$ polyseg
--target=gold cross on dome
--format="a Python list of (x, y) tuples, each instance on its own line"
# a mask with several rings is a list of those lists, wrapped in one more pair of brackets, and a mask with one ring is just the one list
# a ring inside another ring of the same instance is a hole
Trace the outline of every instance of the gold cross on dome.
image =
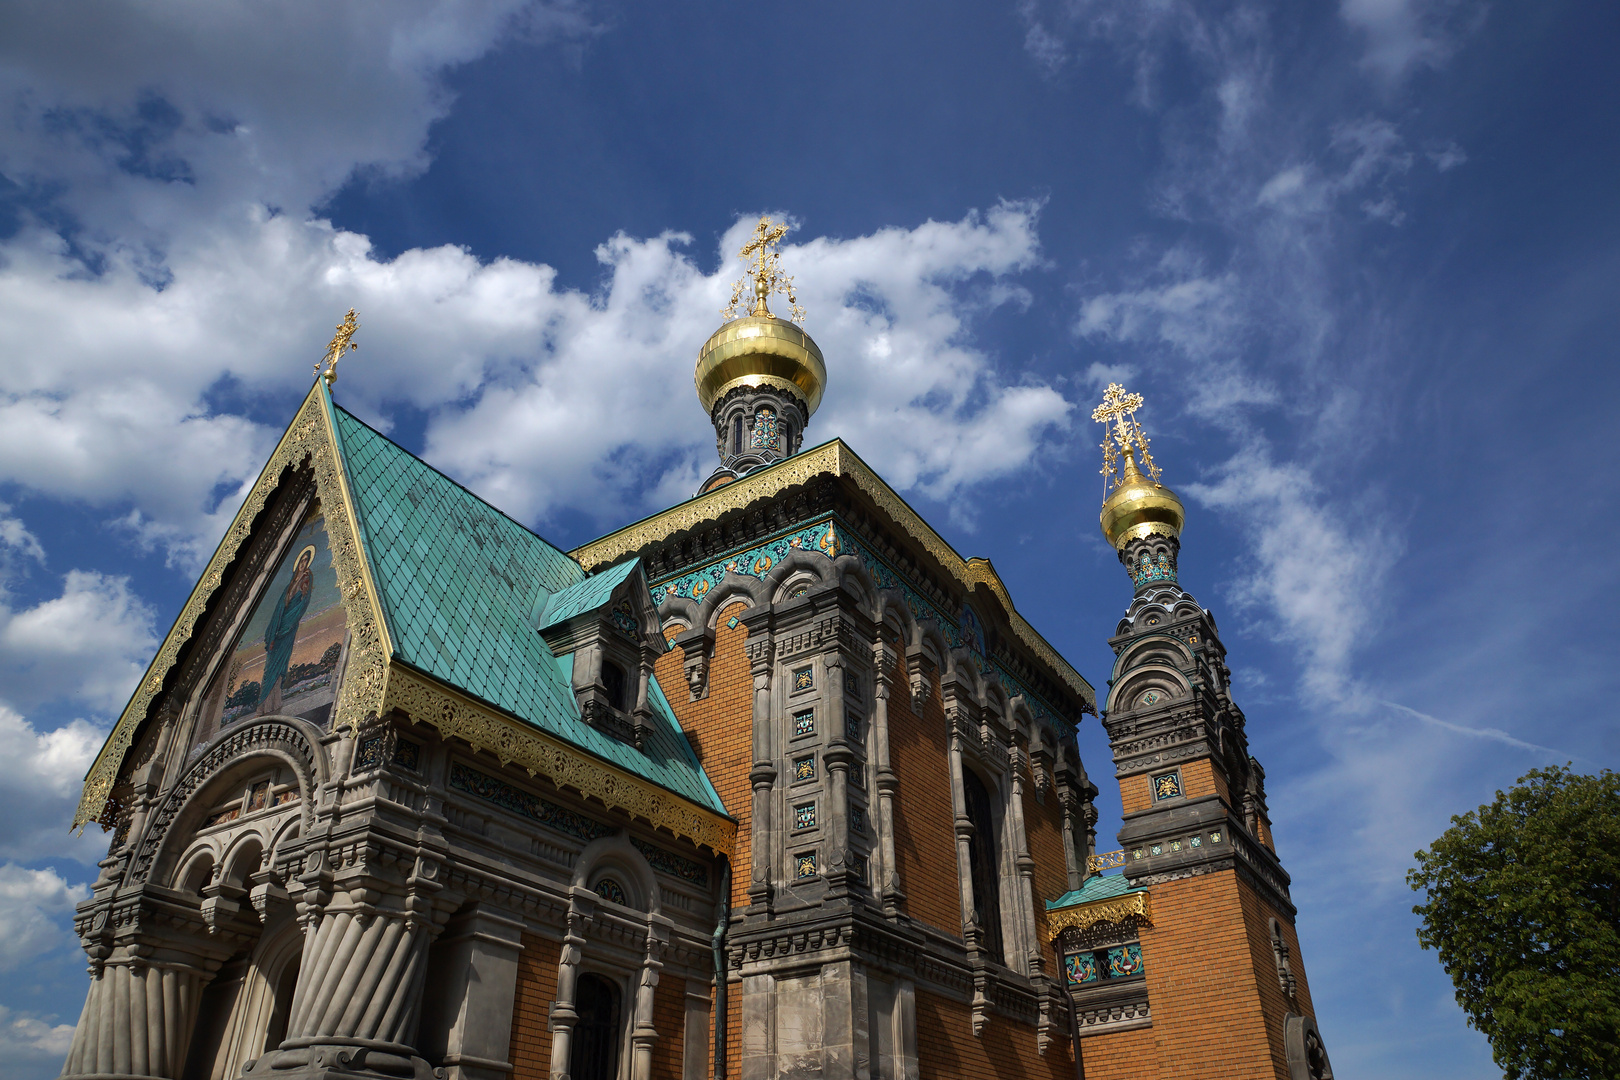
[(350, 308), (343, 322), (336, 327), (336, 332), (323, 357), (315, 366), (314, 373), (317, 377), (322, 377), (324, 368), (324, 378), (329, 389), (335, 383), (337, 375), (337, 362), (350, 351), (357, 350), (358, 345), (351, 340), (359, 328), (355, 309)]
[(731, 301), (720, 313), (727, 321), (735, 318), (751, 281), (755, 299), (752, 309), (747, 313), (752, 316), (774, 317), (768, 306), (768, 297), (773, 293), (785, 295), (790, 303), (793, 321), (802, 324), (806, 313), (796, 300), (793, 277), (781, 274), (776, 246), (789, 229), (788, 224), (774, 222), (767, 216), (762, 216), (750, 239), (739, 252), (739, 256), (747, 265), (744, 277), (734, 282)]
[(1161, 472), (1152, 459), (1149, 450), (1149, 441), (1139, 422), (1135, 418), (1135, 411), (1145, 403), (1141, 394), (1127, 393), (1120, 384), (1110, 383), (1105, 391), (1103, 402), (1093, 410), (1092, 419), (1105, 425), (1113, 425), (1112, 430), (1106, 428), (1101, 448), (1105, 454), (1101, 472), (1105, 478), (1104, 496), (1124, 479), (1117, 467), (1119, 455), (1126, 454), (1140, 458), (1139, 464), (1157, 483)]

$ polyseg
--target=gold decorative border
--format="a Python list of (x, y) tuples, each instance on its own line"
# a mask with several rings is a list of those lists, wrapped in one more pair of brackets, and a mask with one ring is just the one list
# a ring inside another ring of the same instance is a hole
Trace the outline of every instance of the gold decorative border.
[(389, 665), (383, 713), (398, 709), (413, 722), (427, 723), (443, 737), (461, 739), (476, 751), (489, 750), (504, 764), (516, 764), (533, 776), (543, 776), (559, 786), (572, 788), (605, 804), (610, 809), (619, 809), (719, 853), (733, 853), (737, 823), (635, 775), (622, 770), (532, 726), (478, 702), (433, 679), (397, 664)]
[(964, 586), (970, 594), (980, 583), (987, 587), (1004, 609), (1015, 635), (1074, 692), (1095, 708), (1095, 690), (1018, 612), (988, 558), (965, 560), (839, 438), (830, 442), (765, 468), (578, 548), (569, 554), (589, 573), (659, 541), (796, 486), (822, 473), (849, 478)]
[(1143, 925), (1152, 926), (1149, 892), (1144, 890), (1047, 912), (1047, 926), (1049, 935), (1054, 938), (1063, 930), (1074, 928), (1083, 930), (1100, 923), (1118, 923), (1130, 918), (1139, 919)]
[(343, 471), (324, 386), (317, 380), (266, 464), (85, 778), (81, 800), (71, 827), (78, 829), (100, 817), (138, 728), (178, 660), (179, 652), (199, 628), (206, 606), (223, 583), (225, 571), (249, 537), (253, 523), (276, 490), (283, 469), (311, 460), (350, 634), (349, 657), (333, 720), (356, 729), (367, 713), (376, 711), (383, 692), (383, 677), (391, 649), (364, 554)]

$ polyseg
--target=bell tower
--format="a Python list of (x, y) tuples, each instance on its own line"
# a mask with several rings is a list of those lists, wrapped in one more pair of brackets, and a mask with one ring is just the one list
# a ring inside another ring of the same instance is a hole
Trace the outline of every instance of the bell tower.
[[(745, 276), (734, 284), (731, 304), (721, 312), (727, 321), (702, 346), (693, 376), (699, 399), (715, 427), (720, 466), (699, 489), (706, 492), (797, 453), (807, 424), (820, 403), (827, 375), (819, 346), (798, 326), (805, 314), (797, 302), (792, 278), (781, 274), (776, 246), (788, 228), (763, 217), (739, 255), (748, 265)], [(794, 321), (780, 319), (772, 313), (767, 302), (773, 293), (787, 296)], [(742, 303), (751, 292), (752, 306)]]
[[(1113, 383), (1092, 418), (1108, 426), (1103, 440), (1105, 488), (1099, 523), (1133, 584), (1134, 596), (1110, 643), (1116, 655), (1103, 721), (1111, 746), (1123, 804), (1122, 849), (1113, 858), (1132, 888), (1148, 890), (1153, 924), (1140, 933), (1155, 1039), (1162, 1046), (1178, 1046), (1184, 1075), (1212, 1075), (1220, 1062), (1246, 1075), (1274, 1075), (1281, 1080), (1321, 1080), (1332, 1075), (1314, 1020), (1311, 999), (1299, 953), (1288, 876), (1275, 850), (1261, 766), (1249, 752), (1243, 713), (1230, 696), (1230, 673), (1214, 616), (1182, 588), (1177, 567), (1185, 508), (1161, 477), (1135, 413), (1144, 400)], [(1224, 1031), (1218, 1046), (1209, 1037)]]

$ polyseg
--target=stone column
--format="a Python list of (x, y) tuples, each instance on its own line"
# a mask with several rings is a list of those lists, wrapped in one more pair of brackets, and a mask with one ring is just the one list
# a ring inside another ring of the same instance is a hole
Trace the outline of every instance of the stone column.
[(191, 1044), (202, 991), (223, 959), (166, 957), (162, 963), (152, 960), (150, 946), (136, 945), (118, 948), (92, 969), (93, 976), (87, 999), (62, 1071), (63, 1078), (103, 1074), (174, 1079), (181, 1076)]
[(749, 641), (748, 648), (753, 685), (752, 728), (753, 763), (749, 776), (753, 795), (750, 843), (751, 866), (748, 892), (750, 904), (769, 910), (773, 893), (773, 880), (780, 864), (774, 828), (774, 790), (778, 772), (775, 760), (771, 679), (774, 657), (773, 636), (767, 632)]
[(949, 761), (954, 827), (959, 874), (959, 892), (964, 938), (970, 952), (978, 948), (982, 934), (976, 919), (971, 872), (971, 853), (972, 823), (966, 812), (961, 743), (960, 735), (953, 729), (949, 745)]
[(897, 862), (893, 825), (895, 797), (898, 789), (898, 777), (890, 763), (888, 712), (891, 672), (897, 660), (895, 653), (880, 638), (874, 648), (874, 666), (876, 674), (874, 684), (873, 748), (876, 770), (875, 782), (878, 796), (877, 819), (881, 871), (880, 898), (886, 917), (897, 918), (904, 898)]
[(513, 1068), (508, 1060), (523, 921), (481, 902), (454, 919), (434, 946), (435, 968), (448, 974), (447, 985), (428, 987), (423, 1004), (423, 1030), (425, 1035), (419, 1049), (425, 1058), (444, 1067), (446, 1080), (503, 1080)]
[(1070, 891), (1077, 890), (1083, 885), (1086, 874), (1084, 860), (1077, 848), (1075, 818), (1079, 808), (1077, 795), (1070, 784), (1061, 782), (1057, 785), (1061, 810), (1062, 834), (1067, 876), (1067, 886)]
[(631, 1080), (652, 1080), (653, 1060), (653, 1049), (658, 1037), (655, 1021), (655, 1005), (656, 989), (663, 965), (660, 959), (666, 946), (673, 923), (664, 917), (649, 913), (647, 917), (647, 934), (644, 960), (635, 995), (633, 1020), (631, 1031)]
[(581, 908), (579, 895), (584, 889), (575, 889), (570, 901), (566, 932), (561, 950), (555, 996), (550, 1015), (551, 1053), (549, 1076), (554, 1080), (566, 1080), (569, 1075), (572, 1035), (578, 1016), (575, 1006), (578, 969), (586, 940), (583, 934), (585, 915)]
[(823, 873), (831, 895), (844, 896), (849, 894), (853, 876), (849, 855), (848, 828), (848, 772), (857, 759), (847, 739), (844, 670), (844, 657), (835, 650), (824, 658), (826, 668), (828, 713), (831, 737), (822, 757), (828, 776), (826, 805), (822, 807), (828, 854)]
[(304, 879), (307, 893), (298, 906), (305, 929), (305, 947), (285, 1038), (278, 1051), (264, 1056), (245, 1070), (245, 1075), (258, 1076), (297, 1068), (316, 1069), (337, 1065), (356, 1071), (407, 1073), (416, 1070), (415, 1042), (428, 950), (444, 915), (435, 913), (431, 897), (440, 890), (438, 861), (420, 853), (407, 880), (404, 895), (385, 895), (373, 879), (361, 879), (334, 892), (330, 903), (321, 903), (330, 875), (324, 871), (324, 854), (314, 854)]
[(1014, 883), (1018, 909), (1017, 924), (1025, 958), (1025, 974), (1035, 975), (1043, 971), (1044, 961), (1034, 923), (1035, 889), (1033, 879), (1035, 863), (1029, 852), (1023, 802), (1024, 774), (1027, 757), (1015, 743), (1009, 750), (1010, 794), (1008, 812), (1017, 875)]

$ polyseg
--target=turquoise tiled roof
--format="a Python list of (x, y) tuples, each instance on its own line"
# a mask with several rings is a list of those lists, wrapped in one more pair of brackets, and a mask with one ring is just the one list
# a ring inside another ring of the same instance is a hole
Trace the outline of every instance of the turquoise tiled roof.
[(654, 710), (659, 720), (640, 750), (611, 738), (582, 722), (571, 686), (571, 656), (554, 657), (535, 628), (534, 616), (560, 595), (606, 598), (625, 573), (617, 567), (589, 579), (571, 558), (328, 400), (365, 553), (376, 583), (395, 658), (601, 758), (721, 814), (727, 813), (660, 690)]
[(1146, 891), (1131, 886), (1127, 878), (1122, 874), (1104, 876), (1099, 874), (1089, 877), (1078, 890), (1071, 890), (1053, 901), (1047, 901), (1045, 905), (1048, 911), (1111, 898), (1135, 891)]
[(639, 559), (631, 559), (583, 580), (551, 596), (539, 621), (539, 629), (544, 630), (583, 612), (596, 609), (608, 601), (614, 589), (639, 566)]

